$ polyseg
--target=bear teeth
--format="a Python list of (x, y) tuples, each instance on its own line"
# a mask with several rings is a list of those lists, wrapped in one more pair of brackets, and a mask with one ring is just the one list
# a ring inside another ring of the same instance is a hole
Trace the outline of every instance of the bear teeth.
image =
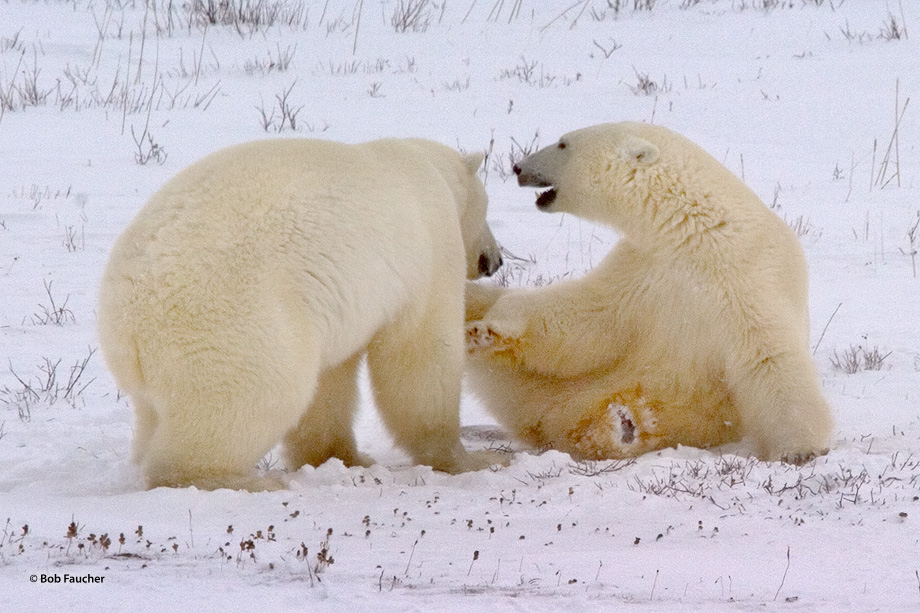
[(537, 195), (536, 204), (538, 208), (547, 208), (552, 204), (556, 197), (557, 193), (555, 188), (551, 188)]

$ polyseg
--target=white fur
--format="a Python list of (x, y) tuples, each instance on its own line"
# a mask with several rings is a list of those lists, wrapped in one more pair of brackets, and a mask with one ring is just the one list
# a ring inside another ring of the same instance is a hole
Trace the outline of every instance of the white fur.
[(499, 251), (485, 222), (486, 194), (475, 173), (482, 156), (463, 156), (439, 144), (420, 140), (384, 140), (354, 146), (299, 138), (245, 144), (214, 153), (178, 174), (152, 197), (115, 244), (100, 289), (99, 326), (102, 350), (119, 386), (130, 395), (136, 414), (134, 459), (142, 465), (148, 486), (185, 486), (265, 489), (281, 484), (250, 475), (257, 460), (283, 437), (287, 462), (294, 469), (338, 456), (348, 465), (371, 462), (357, 450), (351, 424), (356, 402), (356, 368), (367, 352), (377, 406), (394, 439), (419, 462), (447, 471), (476, 470), (495, 458), (468, 455), (460, 443), (458, 412), (463, 353), (463, 280), (492, 272), (500, 262)]
[[(624, 122), (597, 126), (567, 134), (556, 144), (525, 158), (516, 169), (522, 185), (553, 188), (555, 197), (542, 196), (538, 201), (544, 211), (565, 212), (612, 226), (623, 236), (603, 262), (582, 278), (537, 289), (509, 290), (470, 283), (467, 290), (468, 365), (472, 386), (499, 421), (533, 445), (554, 447), (586, 458), (623, 457), (678, 444), (707, 447), (748, 437), (760, 459), (800, 462), (825, 450), (833, 424), (810, 353), (806, 262), (795, 234), (729, 171), (691, 141), (662, 127)], [(607, 406), (631, 406), (636, 430), (632, 442), (603, 434), (620, 427)]]

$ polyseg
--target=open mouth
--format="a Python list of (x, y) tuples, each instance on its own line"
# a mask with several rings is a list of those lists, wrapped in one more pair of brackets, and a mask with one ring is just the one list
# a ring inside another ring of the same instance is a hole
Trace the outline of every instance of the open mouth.
[(557, 193), (555, 188), (551, 187), (551, 188), (538, 194), (536, 201), (536, 204), (539, 209), (544, 209), (548, 207), (552, 204), (556, 197)]

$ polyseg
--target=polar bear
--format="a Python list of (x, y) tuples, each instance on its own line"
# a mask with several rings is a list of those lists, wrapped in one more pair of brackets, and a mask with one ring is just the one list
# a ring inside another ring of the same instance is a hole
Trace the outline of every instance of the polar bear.
[(806, 260), (795, 235), (751, 190), (699, 146), (666, 128), (638, 123), (615, 123), (586, 128), (563, 136), (557, 143), (524, 158), (515, 168), (520, 185), (547, 189), (537, 196), (538, 210), (565, 213), (614, 227), (622, 237), (602, 262), (585, 276), (540, 288), (513, 289), (467, 283), (468, 376), (471, 387), (500, 423), (531, 445), (554, 448), (585, 459), (622, 458), (680, 444), (705, 448), (746, 438), (758, 458), (801, 463), (825, 451), (834, 424), (810, 353)]
[(193, 485), (206, 490), (223, 487), (256, 490), (284, 487), (280, 480), (252, 475), (256, 462), (281, 439), (287, 465), (294, 469), (338, 457), (349, 466), (373, 461), (358, 452), (352, 428), (359, 362), (366, 353), (377, 407), (393, 440), (418, 462), (449, 473), (482, 468), (497, 460), (493, 453), (468, 454), (460, 442), (459, 407), (464, 354), (464, 280), (493, 273), (501, 264), (500, 252), (485, 219), (488, 196), (476, 175), (482, 155), (464, 155), (437, 143), (415, 139), (389, 139), (354, 145), (306, 139), (283, 139), (242, 144), (211, 154), (178, 174), (153, 196), (115, 243), (101, 283), (98, 318), (101, 348), (119, 387), (129, 395), (136, 413), (134, 458), (141, 465), (148, 487)]

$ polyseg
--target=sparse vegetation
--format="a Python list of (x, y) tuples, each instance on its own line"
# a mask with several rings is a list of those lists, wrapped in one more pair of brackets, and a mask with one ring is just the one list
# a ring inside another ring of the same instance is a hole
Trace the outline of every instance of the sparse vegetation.
[(24, 44), (20, 37), (22, 33), (23, 28), (21, 28), (10, 36), (0, 36), (0, 53), (6, 53), (12, 51), (22, 52), (24, 49)]
[(882, 369), (886, 360), (893, 352), (882, 353), (876, 345), (868, 349), (867, 336), (863, 337), (864, 344), (851, 345), (840, 353), (835, 350), (830, 362), (836, 370), (849, 374), (854, 374), (862, 370), (877, 371)]
[(65, 226), (65, 235), (62, 243), (67, 251), (73, 253), (73, 252), (85, 250), (85, 228), (83, 225), (78, 231), (73, 225)]
[(20, 111), (30, 107), (44, 106), (53, 92), (54, 88), (40, 83), (40, 76), (42, 71), (39, 67), (38, 50), (33, 47), (31, 57), (31, 61), (25, 49), (21, 51), (16, 65), (12, 72), (13, 76), (5, 83), (0, 79), (0, 119), (2, 119), (2, 113)]
[(468, 75), (464, 80), (456, 79), (451, 82), (443, 82), (443, 88), (447, 91), (461, 92), (468, 90), (470, 86), (470, 78)]
[(547, 73), (542, 62), (527, 59), (522, 56), (517, 64), (509, 69), (502, 69), (499, 74), (498, 81), (510, 80), (522, 84), (539, 88), (545, 88), (553, 86), (568, 86), (581, 79), (581, 73), (576, 73), (574, 77), (563, 77)]
[(895, 84), (895, 102), (894, 125), (892, 133), (876, 174), (875, 169), (876, 155), (878, 151), (878, 142), (874, 142), (872, 156), (872, 183), (869, 188), (876, 187), (883, 189), (894, 181), (897, 187), (901, 187), (900, 140), (900, 126), (910, 100), (909, 96), (901, 106), (900, 102), (900, 82), (898, 78)]
[(256, 33), (281, 24), (291, 28), (307, 25), (309, 10), (301, 0), (195, 0), (176, 6), (167, 0), (164, 11), (165, 16), (157, 19), (157, 29), (171, 35), (182, 19), (184, 29), (205, 28), (209, 26), (230, 26), (243, 36), (252, 36)]
[(668, 82), (666, 76), (659, 82), (651, 78), (648, 73), (641, 73), (633, 68), (636, 79), (636, 85), (626, 84), (635, 96), (656, 96), (671, 91), (671, 86)]
[(901, 23), (893, 13), (889, 12), (884, 23), (881, 27), (879, 33), (880, 38), (889, 41), (893, 41), (907, 39), (907, 31), (906, 26), (903, 21), (903, 11), (902, 14), (902, 19)]
[(493, 150), (494, 141), (490, 144), (490, 148), (484, 161), (483, 165), (496, 172), (503, 182), (516, 175), (513, 170), (514, 166), (524, 158), (539, 149), (539, 130), (537, 130), (531, 140), (522, 144), (513, 137), (510, 138), (510, 149), (503, 155), (496, 155)]
[(372, 82), (367, 91), (368, 95), (373, 98), (380, 98), (385, 96), (381, 91), (382, 83), (378, 81), (379, 82)]
[(617, 41), (611, 38), (610, 41), (607, 45), (601, 45), (596, 39), (592, 41), (594, 47), (596, 47), (602, 54), (604, 59), (608, 59), (616, 50), (622, 48), (622, 44), (617, 43)]
[(149, 132), (149, 122), (145, 122), (144, 126), (139, 135), (135, 131), (134, 126), (131, 126), (131, 133), (136, 149), (134, 153), (134, 158), (137, 164), (144, 165), (152, 161), (160, 165), (164, 164), (167, 158), (167, 154), (164, 147), (154, 140), (153, 134)]
[(423, 32), (427, 30), (432, 21), (435, 12), (439, 11), (442, 16), (446, 6), (446, 1), (442, 1), (440, 6), (430, 0), (397, 0), (390, 20), (391, 24), (396, 33), (415, 32)]
[(786, 220), (787, 225), (793, 230), (797, 237), (802, 238), (807, 236), (812, 237), (820, 236), (821, 232), (812, 224), (810, 220), (803, 215), (800, 215), (791, 221), (787, 219)]
[[(889, 10), (883, 22), (875, 31), (865, 30), (855, 30), (850, 26), (849, 21), (845, 21), (844, 25), (839, 27), (839, 31), (845, 40), (851, 43), (858, 43), (862, 44), (880, 40), (888, 42), (906, 40), (908, 36), (904, 14), (902, 0), (898, 0), (899, 16)], [(825, 34), (829, 40), (830, 35)]]
[[(591, 3), (584, 3), (582, 10), (591, 4), (590, 13), (591, 18), (596, 21), (603, 21), (607, 19), (618, 19), (622, 13), (629, 11), (636, 12), (651, 12), (656, 6), (659, 0), (606, 0), (604, 4), (600, 7), (595, 6)], [(680, 8), (689, 8), (684, 6), (688, 0), (683, 0)]]
[(295, 106), (289, 99), (297, 80), (281, 93), (275, 95), (275, 106), (266, 111), (264, 104), (256, 108), (260, 115), (260, 124), (265, 132), (271, 132), (280, 133), (286, 130), (298, 131), (300, 126), (298, 118), (303, 106)]
[(85, 369), (97, 349), (89, 349), (85, 358), (77, 361), (70, 367), (66, 380), (59, 379), (59, 369), (62, 359), (52, 360), (46, 357), (36, 368), (39, 374), (26, 378), (19, 375), (10, 363), (9, 370), (19, 386), (0, 388), (0, 403), (15, 409), (22, 421), (27, 422), (32, 419), (32, 409), (37, 406), (52, 407), (62, 402), (69, 406), (74, 407), (81, 402), (84, 391), (96, 379), (84, 380)]
[(912, 277), (917, 278), (916, 257), (920, 248), (920, 210), (917, 211), (916, 219), (907, 231), (906, 234), (909, 242), (909, 246), (906, 250), (902, 248), (901, 252), (910, 257), (912, 269)]
[(245, 62), (243, 68), (247, 75), (259, 74), (266, 75), (275, 72), (283, 73), (288, 71), (291, 67), (294, 56), (296, 53), (297, 44), (289, 45), (282, 49), (280, 43), (276, 43), (276, 52), (268, 51), (266, 56), (252, 59)]
[(636, 464), (636, 460), (631, 458), (622, 460), (594, 461), (587, 460), (574, 463), (568, 467), (571, 474), (587, 477), (594, 477), (619, 472)]
[(52, 281), (43, 280), (44, 287), (47, 298), (47, 305), (39, 303), (38, 307), (42, 310), (32, 315), (31, 320), (34, 325), (47, 325), (51, 324), (60, 326), (70, 323), (77, 323), (72, 311), (66, 307), (70, 296), (68, 294), (60, 304), (55, 299), (51, 291)]

